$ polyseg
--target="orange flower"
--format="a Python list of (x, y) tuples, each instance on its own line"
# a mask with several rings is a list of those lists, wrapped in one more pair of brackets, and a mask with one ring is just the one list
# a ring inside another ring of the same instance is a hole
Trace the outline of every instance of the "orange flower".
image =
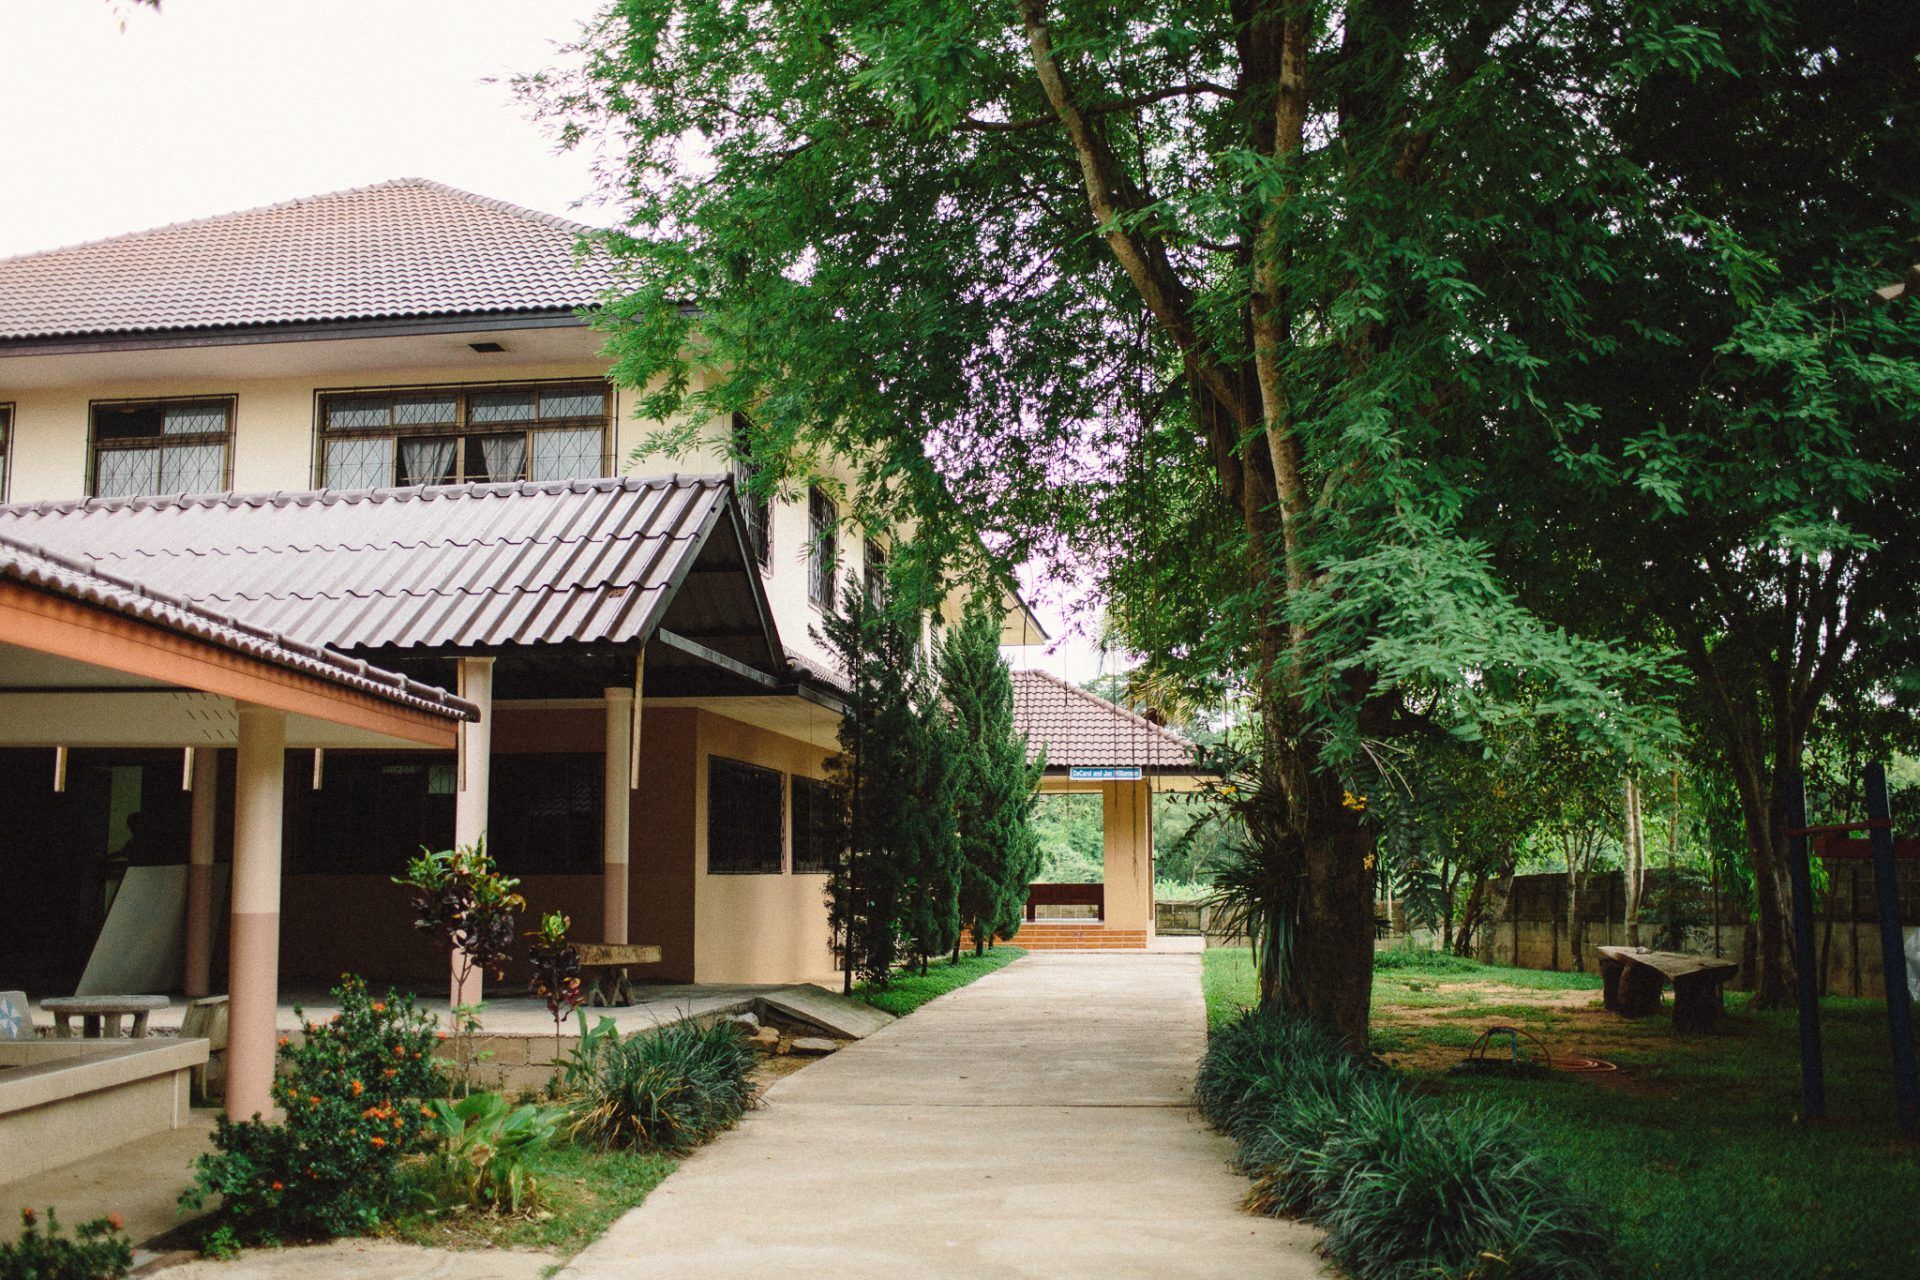
[(351, 1093), (357, 1097), (365, 1090), (361, 1080), (355, 1079), (350, 1082)]
[(406, 1054), (405, 1045), (396, 1044), (393, 1051), (397, 1057), (405, 1058)]
[(383, 1148), (386, 1144), (386, 1140), (380, 1136), (377, 1135), (370, 1137), (369, 1141), (371, 1145), (377, 1148)]
[(279, 1037), (277, 1042), (280, 1047), (287, 1047), (290, 1043), (289, 1037), (283, 1036)]
[(435, 1113), (432, 1107), (424, 1104), (420, 1109), (421, 1115), (430, 1119), (434, 1117)]
[(280, 1181), (276, 1180), (271, 1183), (271, 1190), (278, 1192), (284, 1190), (284, 1184)]
[(37, 1220), (37, 1215), (35, 1210), (30, 1207), (23, 1207), (21, 1211), (21, 1217), (24, 1224), (30, 1227), (34, 1225)]
[(383, 1013), (386, 1011), (386, 1005), (382, 1002), (376, 1002), (371, 1005), (372, 1012)]
[(436, 1034), (436, 1038), (440, 1041), (444, 1041), (448, 1038), (446, 1032), (442, 1031), (438, 1031)]
[(117, 1213), (110, 1213), (107, 1217), (107, 1221), (113, 1230), (118, 1231), (123, 1229), (123, 1218)]

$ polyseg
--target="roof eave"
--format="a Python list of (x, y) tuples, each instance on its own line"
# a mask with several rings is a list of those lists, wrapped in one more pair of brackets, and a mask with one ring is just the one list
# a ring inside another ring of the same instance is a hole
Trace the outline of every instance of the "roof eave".
[(521, 330), (591, 326), (595, 317), (590, 307), (547, 308), (356, 318), (253, 325), (16, 337), (0, 337), (0, 357), (253, 345), (289, 342), (413, 336), (483, 331)]

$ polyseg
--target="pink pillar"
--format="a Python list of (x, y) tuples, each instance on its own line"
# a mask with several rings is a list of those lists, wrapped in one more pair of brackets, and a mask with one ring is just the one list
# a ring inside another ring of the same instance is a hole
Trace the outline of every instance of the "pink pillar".
[(284, 712), (243, 702), (238, 707), (230, 958), (229, 1053), (226, 1110), (234, 1116), (268, 1115), (272, 1110), (271, 1089), (275, 1067), (285, 728)]
[[(459, 784), (456, 798), (455, 841), (457, 848), (479, 844), (486, 836), (490, 778), (491, 696), (494, 659), (487, 657), (466, 657), (458, 660), (459, 693), (478, 707), (480, 720), (460, 725)], [(450, 1001), (453, 1006), (479, 1004), (483, 997), (483, 975), (476, 971), (462, 985), (460, 956), (451, 956)]]
[(213, 926), (212, 917), (218, 754), (211, 746), (201, 746), (194, 751), (192, 779), (188, 868), (184, 990), (190, 999), (209, 995)]
[(633, 740), (634, 691), (630, 688), (605, 688), (605, 723), (603, 789), (603, 915), (600, 941), (610, 944), (625, 944), (629, 937), (629, 830), (631, 795), (630, 782), (631, 757), (636, 745)]

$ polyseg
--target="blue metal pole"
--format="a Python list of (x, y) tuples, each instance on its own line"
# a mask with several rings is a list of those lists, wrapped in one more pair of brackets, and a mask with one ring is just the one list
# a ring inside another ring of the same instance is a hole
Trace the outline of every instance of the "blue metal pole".
[(1872, 762), (1865, 769), (1866, 810), (1871, 826), (1869, 831), (1882, 947), (1883, 982), (1887, 1007), (1898, 1118), (1903, 1131), (1910, 1136), (1920, 1132), (1920, 1081), (1917, 1077), (1909, 991), (1902, 937), (1890, 810), (1884, 765)]
[(1800, 833), (1789, 835), (1789, 877), (1791, 889), (1803, 1104), (1802, 1119), (1820, 1119), (1826, 1115), (1818, 982), (1808, 838), (1803, 832), (1807, 825), (1803, 775), (1796, 770), (1789, 778), (1786, 797), (1786, 818), (1789, 831)]

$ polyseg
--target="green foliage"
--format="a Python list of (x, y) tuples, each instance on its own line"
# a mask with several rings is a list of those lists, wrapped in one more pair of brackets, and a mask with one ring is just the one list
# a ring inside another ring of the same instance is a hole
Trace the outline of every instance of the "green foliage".
[(1037, 796), (1032, 825), (1042, 862), (1033, 879), (1056, 883), (1093, 883), (1104, 879), (1102, 808), (1100, 796), (1081, 793), (1048, 793)]
[(1036, 793), (1045, 760), (1027, 761), (1027, 738), (1015, 729), (1012, 679), (999, 652), (999, 621), (989, 609), (974, 607), (949, 632), (939, 647), (937, 662), (954, 770), (953, 812), (959, 843), (958, 917), (972, 931), (977, 953), (982, 953), (994, 937), (1012, 937), (1020, 927), (1029, 884), (1038, 877), (1042, 853), (1033, 820)]
[(830, 925), (841, 942), (848, 989), (856, 982), (885, 983), (903, 955), (919, 964), (952, 949), (959, 931), (960, 844), (954, 822), (953, 744), (940, 716), (933, 676), (922, 654), (918, 615), (898, 599), (882, 606), (866, 589), (850, 585), (823, 621), (823, 634), (849, 678), (849, 710), (838, 729), (841, 749), (828, 763), (829, 784), (845, 837), (827, 883)]
[(52, 1208), (46, 1208), (44, 1224), (33, 1208), (21, 1209), (22, 1231), (13, 1243), (0, 1243), (0, 1276), (7, 1280), (117, 1280), (130, 1270), (133, 1258), (131, 1246), (114, 1215), (83, 1222), (70, 1237), (63, 1232)]
[(498, 980), (502, 979), (513, 948), (516, 913), (525, 908), (525, 900), (515, 892), (519, 880), (501, 875), (483, 840), (471, 846), (441, 851), (423, 850), (408, 863), (407, 874), (393, 882), (409, 889), (415, 930), (428, 935), (462, 961), (461, 984), (475, 970)]
[(441, 1185), (453, 1188), (468, 1205), (517, 1213), (539, 1202), (540, 1188), (533, 1174), (534, 1163), (552, 1144), (566, 1113), (560, 1109), (527, 1104), (515, 1106), (498, 1093), (473, 1093), (459, 1100), (435, 1099), (428, 1104), (433, 1134), (441, 1145), (436, 1160)]
[(519, 1248), (546, 1251), (565, 1259), (600, 1237), (617, 1218), (638, 1205), (677, 1167), (673, 1158), (623, 1150), (605, 1151), (560, 1141), (535, 1154), (529, 1161), (530, 1174), (540, 1185), (540, 1210), (525, 1214), (477, 1213), (451, 1214), (426, 1206), (393, 1219), (388, 1235), (435, 1249)]
[(1608, 1273), (1609, 1244), (1605, 1221), (1597, 1205), (1531, 1152), (1528, 1137), (1510, 1113), (1479, 1107), (1445, 1107), (1418, 1096), (1397, 1077), (1345, 1053), (1321, 1028), (1258, 1009), (1214, 1032), (1195, 1089), (1204, 1116), (1237, 1140), (1240, 1164), (1256, 1179), (1252, 1203), (1263, 1211), (1301, 1216), (1326, 1228), (1326, 1251), (1356, 1280), (1415, 1280), (1419, 1277), (1495, 1275), (1553, 1280), (1590, 1280)]
[(616, 1033), (584, 1038), (563, 1069), (570, 1086), (571, 1131), (574, 1136), (605, 1149), (630, 1149), (644, 1153), (684, 1153), (732, 1127), (752, 1104), (754, 1052), (733, 1024), (684, 1021), (621, 1038)]
[(220, 1224), (205, 1232), (200, 1241), (200, 1251), (203, 1257), (216, 1261), (232, 1261), (241, 1255), (244, 1246), (239, 1236), (229, 1225)]
[(886, 986), (864, 985), (855, 988), (852, 997), (896, 1016), (904, 1016), (932, 1000), (1003, 967), (1027, 953), (1016, 946), (996, 945), (981, 955), (964, 955), (958, 959), (941, 959), (931, 962), (924, 973), (909, 973), (895, 976)]
[(543, 1000), (554, 1023), (557, 1050), (561, 1025), (567, 1017), (585, 1003), (586, 997), (582, 989), (580, 953), (569, 941), (570, 918), (559, 912), (551, 912), (543, 916), (538, 930), (529, 932), (528, 956), (531, 973), (529, 986), (532, 993)]
[(438, 1037), (432, 1016), (415, 1008), (412, 997), (391, 993), (383, 1000), (373, 999), (360, 979), (348, 976), (332, 991), (341, 1012), (323, 1022), (304, 1021), (299, 1040), (282, 1039), (272, 1097), (286, 1115), (284, 1122), (218, 1119), (211, 1152), (195, 1159), (195, 1183), (181, 1197), (182, 1206), (196, 1210), (218, 1195), (218, 1217), (243, 1239), (328, 1237), (364, 1233), (377, 1225), (404, 1199), (401, 1160), (431, 1145), (425, 1100), (444, 1094), (444, 1082), (433, 1056)]

